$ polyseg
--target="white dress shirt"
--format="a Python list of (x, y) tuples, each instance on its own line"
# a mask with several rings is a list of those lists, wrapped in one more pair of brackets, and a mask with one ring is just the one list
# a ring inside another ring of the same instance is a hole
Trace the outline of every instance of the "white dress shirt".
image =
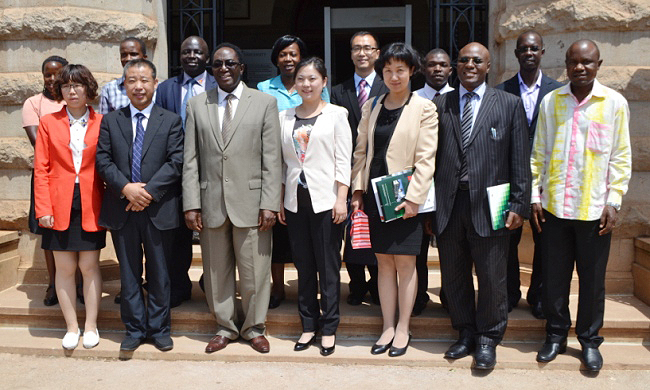
[[(224, 91), (217, 85), (218, 93), (218, 113), (220, 121), (220, 126), (223, 130), (223, 121), (225, 112), (226, 102), (226, 97), (229, 93)], [(230, 94), (234, 95), (235, 98), (231, 100), (231, 120), (235, 117), (236, 110), (243, 91), (243, 87), (242, 82), (239, 82), (237, 86)]]
[(532, 121), (536, 103), (538, 99), (539, 92), (541, 87), (542, 74), (541, 70), (537, 79), (534, 85), (530, 88), (526, 85), (521, 76), (519, 72), (517, 74), (519, 82), (520, 94), (526, 113), (529, 126)]
[(88, 127), (89, 111), (87, 108), (84, 115), (80, 119), (75, 119), (66, 107), (70, 123), (70, 142), (69, 146), (72, 152), (73, 164), (77, 175), (75, 179), (75, 183), (79, 183), (79, 178), (78, 176), (82, 162), (83, 152), (86, 146), (84, 139)]
[[(473, 103), (472, 129), (472, 132), (482, 100), (486, 90), (486, 84), (485, 82), (473, 90), (475, 94), (472, 99)], [(465, 100), (464, 95), (468, 92), (461, 83), (459, 89), (461, 121), (462, 123), (462, 115), (464, 108), (465, 104)]]
[(441, 95), (454, 90), (447, 82), (439, 91), (435, 89), (428, 84), (425, 83), (424, 87), (415, 91), (415, 93), (422, 97), (426, 99), (431, 100), (435, 97), (436, 93), (440, 93)]
[[(197, 82), (192, 87), (193, 93), (194, 94), (190, 96), (195, 96), (201, 93), (205, 92), (205, 88), (207, 76), (207, 72), (205, 71), (193, 79)], [(188, 81), (193, 78), (188, 75), (188, 74), (184, 72), (184, 75), (181, 88), (181, 101), (182, 103), (188, 91), (189, 87)]]
[(144, 116), (142, 123), (144, 129), (146, 134), (147, 125), (149, 117), (150, 117), (154, 102), (152, 101), (149, 106), (141, 111), (134, 107), (132, 103), (129, 104), (130, 108), (131, 116), (132, 127), (133, 137), (133, 141), (135, 141), (136, 135), (137, 118), (135, 117), (137, 113), (142, 113)]
[(370, 97), (370, 92), (372, 88), (372, 86), (377, 75), (375, 71), (371, 71), (373, 72), (364, 78), (355, 73), (354, 74), (354, 78), (355, 88), (357, 96), (358, 97), (360, 92), (359, 88), (359, 84), (361, 80), (365, 80), (366, 84), (364, 88), (367, 92), (367, 96)]

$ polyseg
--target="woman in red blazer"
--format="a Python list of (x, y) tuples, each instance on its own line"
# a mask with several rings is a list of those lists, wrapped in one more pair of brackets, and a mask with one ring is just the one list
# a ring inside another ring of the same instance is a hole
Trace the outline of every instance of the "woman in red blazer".
[(41, 248), (53, 251), (57, 270), (55, 278), (56, 293), (68, 327), (61, 345), (66, 349), (74, 349), (78, 344), (81, 333), (77, 322), (76, 309), (75, 272), (78, 266), (83, 276), (83, 288), (86, 310), (85, 330), (83, 340), (84, 347), (91, 348), (98, 344), (97, 317), (101, 296), (102, 282), (99, 264), (99, 252), (105, 245), (105, 230), (98, 225), (104, 185), (95, 169), (95, 157), (101, 119), (87, 103), (97, 96), (97, 83), (88, 69), (81, 65), (68, 64), (57, 75), (54, 87), (55, 98), (59, 101), (64, 100), (66, 105), (62, 110), (41, 118), (36, 141), (34, 166), (35, 176), (35, 212), (40, 224), (44, 229)]

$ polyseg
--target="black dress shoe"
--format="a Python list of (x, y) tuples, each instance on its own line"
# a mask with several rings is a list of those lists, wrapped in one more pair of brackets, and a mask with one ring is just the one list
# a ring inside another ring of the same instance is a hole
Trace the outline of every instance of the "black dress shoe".
[(362, 296), (357, 295), (353, 294), (350, 294), (347, 298), (346, 300), (347, 304), (354, 306), (357, 306), (362, 304), (364, 297)]
[(388, 354), (389, 357), (396, 357), (401, 356), (405, 354), (407, 350), (411, 340), (411, 335), (409, 332), (409, 337), (406, 346), (402, 348), (397, 348), (393, 346), (390, 347)]
[(559, 343), (553, 342), (545, 342), (541, 349), (538, 352), (536, 360), (539, 362), (546, 363), (551, 361), (555, 359), (558, 354), (562, 354), (566, 352), (567, 346), (567, 341), (563, 339), (563, 341)]
[(321, 343), (320, 354), (323, 356), (328, 356), (334, 353), (335, 349), (335, 342), (334, 344), (328, 347), (324, 347)]
[(294, 351), (301, 351), (305, 350), (311, 346), (314, 342), (316, 338), (316, 333), (314, 333), (310, 340), (309, 339), (306, 343), (296, 342), (296, 344), (294, 346)]
[(191, 299), (191, 294), (188, 294), (184, 295), (175, 295), (170, 297), (170, 308), (174, 308), (179, 306), (185, 301), (187, 301)]
[(584, 347), (582, 350), (582, 354), (583, 360), (585, 367), (588, 371), (597, 372), (601, 369), (603, 364), (603, 360), (602, 356), (597, 348), (589, 347)]
[(58, 304), (58, 299), (55, 288), (54, 286), (48, 286), (43, 302), (45, 306), (52, 306)]
[(422, 301), (416, 301), (413, 308), (411, 315), (413, 317), (419, 316), (424, 310), (428, 304), (428, 300), (424, 300)]
[(286, 296), (284, 293), (283, 295), (279, 297), (277, 296), (271, 295), (269, 302), (269, 307), (267, 308), (272, 309), (277, 308), (285, 298)]
[(120, 349), (120, 350), (125, 351), (133, 351), (137, 349), (144, 340), (139, 338), (135, 338), (128, 336), (121, 342)]
[(114, 302), (116, 304), (120, 304), (121, 302), (121, 292), (119, 292), (115, 295)]
[(382, 345), (376, 344), (374, 344), (371, 348), (371, 354), (376, 355), (382, 354), (389, 350), (391, 348), (393, 340), (392, 340), (387, 344)]
[(457, 359), (465, 357), (469, 355), (474, 349), (475, 344), (473, 339), (466, 338), (462, 338), (450, 346), (448, 350), (445, 352), (444, 357), (450, 359)]
[(482, 344), (477, 346), (474, 356), (473, 368), (480, 370), (486, 370), (493, 369), (496, 364), (496, 349), (494, 346), (486, 345)]
[(160, 337), (154, 338), (154, 344), (157, 349), (161, 351), (168, 351), (172, 349), (173, 347), (173, 341), (170, 336), (164, 336)]
[(531, 305), (531, 311), (533, 316), (538, 319), (545, 319), (544, 312), (543, 314), (542, 306), (541, 302), (538, 302), (538, 303)]

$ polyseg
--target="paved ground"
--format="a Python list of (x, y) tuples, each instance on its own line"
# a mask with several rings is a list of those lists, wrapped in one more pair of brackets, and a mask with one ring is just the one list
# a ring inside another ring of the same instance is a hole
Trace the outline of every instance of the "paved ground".
[(485, 376), (477, 376), (469, 369), (428, 368), (389, 366), (339, 365), (293, 363), (229, 363), (210, 361), (144, 361), (140, 360), (120, 361), (77, 359), (58, 357), (43, 357), (0, 354), (0, 389), (139, 389), (179, 389), (202, 388), (235, 389), (352, 389), (454, 389), (470, 389), (479, 385), (481, 390), (498, 389), (599, 389), (647, 389), (650, 382), (650, 371), (604, 371), (595, 377), (575, 371), (514, 370), (495, 370)]

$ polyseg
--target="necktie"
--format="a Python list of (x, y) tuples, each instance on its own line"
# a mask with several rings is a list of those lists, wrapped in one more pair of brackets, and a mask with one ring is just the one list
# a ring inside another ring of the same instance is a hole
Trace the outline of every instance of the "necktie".
[(464, 95), (465, 103), (462, 114), (461, 127), (461, 131), (463, 151), (463, 157), (461, 165), (461, 171), (460, 175), (461, 179), (468, 175), (468, 171), (466, 153), (466, 148), (467, 148), (469, 139), (472, 131), (473, 111), (473, 104), (472, 97), (476, 95), (474, 92), (468, 92)]
[(193, 86), (198, 84), (198, 83), (195, 79), (191, 78), (185, 84), (187, 87), (187, 91), (183, 99), (181, 106), (181, 110), (180, 115), (182, 119), (183, 126), (184, 128), (186, 117), (186, 109), (187, 103), (189, 99), (190, 98), (194, 96), (194, 93)]
[(136, 127), (136, 134), (135, 139), (133, 145), (132, 161), (131, 170), (131, 178), (132, 182), (141, 182), (141, 168), (142, 150), (145, 130), (142, 122), (145, 116), (141, 113), (137, 113), (135, 116), (137, 120)]
[(226, 104), (224, 112), (224, 117), (222, 123), (222, 139), (225, 143), (229, 138), (228, 138), (231, 131), (232, 111), (232, 100), (235, 96), (231, 94), (228, 94), (225, 99), (226, 100)]
[(358, 98), (357, 96), (359, 107), (361, 108), (368, 98), (368, 94), (365, 88), (367, 84), (366, 80), (362, 79), (359, 83), (359, 89)]
[(438, 91), (437, 90), (434, 96), (435, 97), (436, 97), (440, 96), (440, 92)]

